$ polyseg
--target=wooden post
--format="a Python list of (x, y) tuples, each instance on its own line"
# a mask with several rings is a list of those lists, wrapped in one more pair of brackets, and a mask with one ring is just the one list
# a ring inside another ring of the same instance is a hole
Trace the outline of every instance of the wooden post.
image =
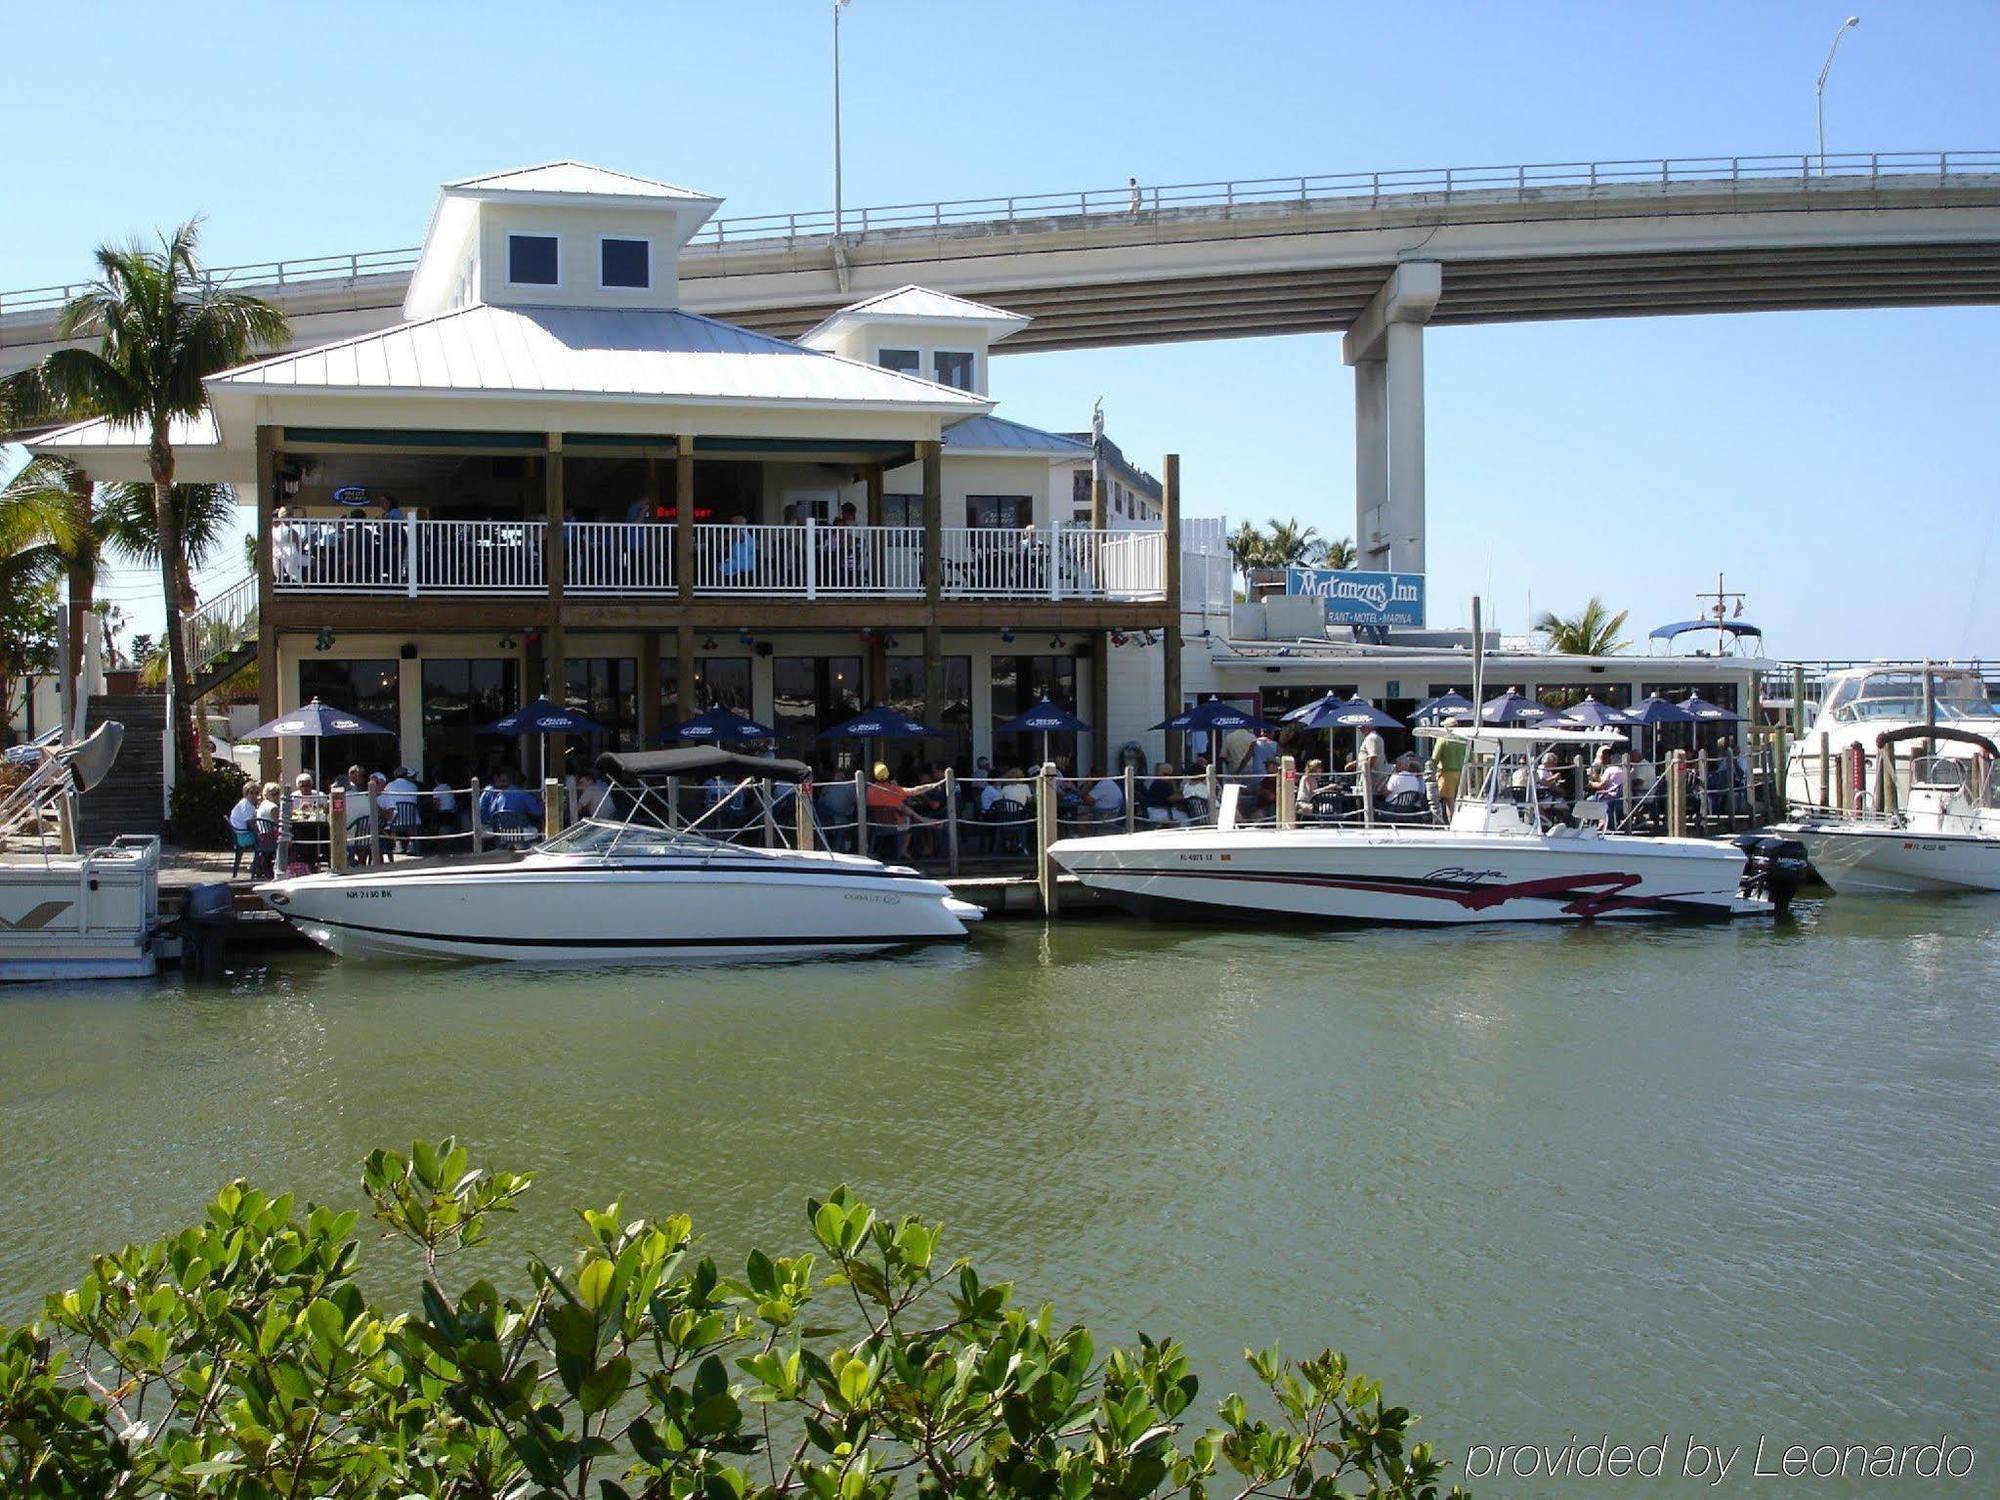
[(673, 512), (676, 528), (674, 539), (675, 579), (679, 603), (684, 614), (693, 605), (695, 577), (695, 516), (693, 438), (687, 434), (675, 438), (676, 451)]
[(960, 841), (958, 788), (955, 769), (947, 765), (944, 777), (944, 816), (945, 820), (948, 873), (953, 876), (958, 875), (960, 868)]
[[(56, 800), (55, 807), (57, 826), (58, 851), (66, 856), (78, 854), (78, 814), (75, 791), (64, 791)], [(67, 660), (66, 655), (63, 659), (65, 671)]]
[[(1110, 660), (1112, 648), (1110, 631), (1096, 632), (1092, 666), (1092, 702), (1091, 733), (1093, 748), (1091, 770), (1098, 776), (1109, 775), (1111, 768), (1111, 747), (1109, 693)], [(1080, 760), (1078, 770), (1080, 775), (1084, 767)]]
[(1822, 731), (1819, 737), (1819, 769), (1818, 804), (1823, 807), (1831, 806), (1830, 789), (1831, 773), (1830, 748), (1830, 733)]
[(666, 787), (668, 814), (668, 828), (673, 829), (679, 828), (681, 822), (680, 807), (680, 788), (679, 777), (667, 777)]
[(856, 806), (855, 853), (865, 856), (869, 853), (867, 834), (868, 830), (868, 815), (867, 792), (869, 780), (866, 770), (857, 769), (854, 775), (855, 801)]
[(1297, 776), (1294, 756), (1286, 755), (1280, 758), (1276, 805), (1276, 821), (1279, 828), (1291, 828), (1297, 826)]
[(796, 784), (794, 799), (795, 845), (799, 851), (809, 851), (815, 847), (814, 834), (812, 783), (808, 780)]
[(335, 790), (328, 798), (328, 819), (329, 863), (336, 874), (345, 874), (348, 866), (346, 802), (347, 793)]
[(1677, 749), (1670, 753), (1668, 760), (1667, 814), (1669, 835), (1677, 838), (1686, 836), (1686, 751)]
[(293, 812), (292, 795), (289, 790), (280, 789), (278, 803), (278, 821), (272, 867), (274, 876), (282, 877), (290, 867), (293, 839)]
[[(274, 535), (273, 514), (276, 506), (278, 485), (276, 443), (281, 429), (260, 424), (255, 435), (257, 548), (255, 565), (258, 605), (258, 689), (260, 721), (268, 722), (278, 716), (280, 675), (276, 629), (271, 606), (275, 582)], [(278, 739), (262, 740), (259, 749), (260, 781), (274, 781), (281, 776)]]
[(1058, 909), (1057, 866), (1048, 851), (1057, 836), (1056, 797), (1056, 778), (1051, 764), (1045, 762), (1037, 771), (1036, 812), (1037, 846), (1037, 879), (1044, 916), (1050, 918), (1056, 917)]
[(925, 724), (937, 728), (943, 705), (943, 658), (942, 625), (939, 614), (942, 577), (942, 443), (935, 440), (916, 444), (922, 466), (923, 506), (923, 571), (925, 595)]
[(1696, 753), (1696, 787), (1695, 820), (1698, 826), (1706, 829), (1708, 822), (1708, 800), (1711, 770), (1708, 751), (1704, 748)]
[[(1219, 819), (1218, 790), (1218, 775), (1212, 756), (1209, 764), (1205, 769), (1204, 776), (1205, 798), (1208, 818), (1212, 821)], [(1216, 736), (1210, 735), (1212, 741)]]
[(543, 786), (543, 833), (545, 838), (553, 838), (564, 827), (563, 784), (556, 777), (544, 777)]
[(1137, 810), (1135, 797), (1136, 791), (1136, 775), (1133, 767), (1128, 763), (1123, 769), (1124, 828), (1127, 833), (1136, 831)]
[(566, 647), (563, 620), (563, 603), (567, 558), (567, 533), (564, 488), (565, 473), (561, 433), (547, 433), (544, 460), (544, 491), (546, 522), (544, 571), (547, 590), (548, 625), (544, 653), (550, 699), (561, 702), (566, 694)]
[(481, 813), (482, 784), (478, 778), (470, 778), (468, 795), (469, 801), (469, 825), (472, 849), (475, 854), (482, 853), (485, 846), (485, 834)]
[(883, 468), (878, 464), (865, 471), (867, 524), (872, 527), (885, 525), (885, 506), (884, 499), (885, 477)]
[[(1182, 624), (1180, 455), (1168, 454), (1163, 458), (1162, 487), (1163, 548), (1162, 571), (1166, 609), (1166, 624), (1164, 633), (1163, 696), (1166, 719), (1180, 714), (1182, 706)], [(1180, 770), (1185, 749), (1185, 736), (1169, 730), (1165, 738), (1166, 759)]]
[(1805, 667), (1796, 663), (1792, 668), (1792, 713), (1793, 733), (1795, 737), (1803, 738), (1807, 728), (1805, 716)]
[(772, 780), (767, 777), (761, 780), (760, 789), (762, 812), (763, 845), (767, 850), (776, 847), (778, 843), (775, 814), (772, 796)]
[(378, 799), (371, 793), (362, 793), (366, 801), (369, 835), (369, 858), (371, 867), (379, 869), (384, 862), (385, 846), (382, 825), (382, 809)]
[(1089, 527), (1096, 532), (1107, 529), (1109, 510), (1104, 458), (1102, 452), (1094, 453), (1091, 474)]

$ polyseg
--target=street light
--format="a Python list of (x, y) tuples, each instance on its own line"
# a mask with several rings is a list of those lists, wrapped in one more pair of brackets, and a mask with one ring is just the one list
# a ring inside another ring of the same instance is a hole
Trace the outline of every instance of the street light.
[(1826, 85), (1840, 42), (1848, 30), (1858, 26), (1860, 22), (1859, 16), (1849, 16), (1837, 30), (1816, 84), (1816, 120), (1818, 143), (1819, 173), (1823, 178), (1826, 170), (1823, 113), (1823, 98)]
[[(846, 228), (840, 207), (840, 13), (848, 7), (848, 0), (834, 0), (834, 244), (840, 244), (840, 237)], [(1823, 161), (1819, 168), (1827, 168)]]

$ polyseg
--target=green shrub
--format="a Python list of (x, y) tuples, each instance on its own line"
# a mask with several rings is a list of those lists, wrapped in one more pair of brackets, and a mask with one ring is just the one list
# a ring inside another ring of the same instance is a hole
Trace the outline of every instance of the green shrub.
[(372, 1307), (357, 1282), (357, 1215), (266, 1196), (239, 1182), (221, 1191), (198, 1226), (97, 1259), (79, 1287), (47, 1300), (44, 1325), (0, 1331), (0, 1493), (10, 1496), (432, 1497), (551, 1496), (613, 1500), (974, 1500), (1333, 1500), (1338, 1496), (1439, 1497), (1440, 1461), (1408, 1435), (1415, 1419), (1333, 1353), (1293, 1362), (1272, 1349), (1247, 1356), (1270, 1415), (1230, 1395), (1207, 1426), (1193, 1426), (1198, 1382), (1177, 1342), (1151, 1339), (1100, 1351), (1088, 1330), (1015, 1305), (1010, 1284), (984, 1282), (969, 1261), (943, 1259), (941, 1225), (879, 1215), (843, 1188), (806, 1206), (812, 1245), (791, 1256), (752, 1251), (734, 1276), (700, 1252), (686, 1216), (628, 1220), (617, 1205), (580, 1212), (580, 1247), (564, 1265), (531, 1257), (524, 1289), (504, 1291), (486, 1279), (449, 1292), (440, 1263), (485, 1239), (493, 1215), (512, 1210), (530, 1179), (470, 1169), (464, 1149), (449, 1141), (369, 1156), (363, 1178), (376, 1220), (421, 1252), (424, 1270), (414, 1311)]
[(205, 766), (184, 771), (178, 778), (170, 798), (171, 816), (176, 842), (189, 849), (228, 849), (232, 842), (227, 816), (242, 794), (247, 777), (241, 770)]

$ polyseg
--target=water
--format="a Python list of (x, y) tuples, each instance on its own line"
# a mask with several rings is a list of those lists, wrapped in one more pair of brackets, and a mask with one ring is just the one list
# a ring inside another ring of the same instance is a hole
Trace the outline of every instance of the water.
[[(207, 992), (177, 983), (0, 993), (0, 1317), (20, 1317), (78, 1274), (88, 1251), (190, 1221), (210, 1190), (235, 1174), (353, 1205), (366, 1149), (456, 1130), (488, 1164), (539, 1170), (529, 1209), (499, 1235), (513, 1262), (568, 1241), (571, 1205), (622, 1196), (629, 1212), (689, 1209), (723, 1253), (802, 1245), (804, 1196), (846, 1179), (879, 1207), (943, 1217), (954, 1245), (1117, 1337), (1174, 1331), (1191, 1343), (1209, 1396), (1237, 1387), (1246, 1342), (1340, 1347), (1426, 1417), (1423, 1433), (1462, 1464), (1477, 1444), (1668, 1440), (1669, 1473), (1684, 1468), (1686, 1440), (1746, 1446), (1723, 1494), (1751, 1485), (1752, 1444), (1914, 1443), (1948, 1433), (1973, 1445), (1977, 1467), (1955, 1493), (2000, 1494), (1996, 1124), (2000, 1126), (2000, 906), (1833, 900), (1786, 926), (1301, 936), (1089, 922), (989, 925), (969, 949), (787, 968), (597, 973), (370, 967), (292, 956)], [(1592, 1493), (1611, 1481), (1532, 1479), (1476, 1483), (1482, 1494)], [(1813, 1494), (1931, 1493), (1940, 1486), (1836, 1479), (1811, 1482)], [(1623, 1480), (1617, 1493), (1695, 1493), (1698, 1482)]]

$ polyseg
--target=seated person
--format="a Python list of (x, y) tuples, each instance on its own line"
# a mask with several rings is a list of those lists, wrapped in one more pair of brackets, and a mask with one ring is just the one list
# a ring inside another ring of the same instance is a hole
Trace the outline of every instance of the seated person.
[(754, 573), (756, 565), (756, 543), (754, 535), (749, 529), (746, 516), (738, 514), (731, 518), (732, 529), (729, 535), (729, 543), (721, 563), (721, 576), (725, 579), (746, 578)]
[(1622, 822), (1628, 781), (1628, 774), (1621, 753), (1606, 745), (1600, 749), (1590, 774), (1589, 783), (1592, 794), (1606, 804), (1608, 820), (1614, 828)]
[(504, 766), (494, 773), (493, 783), (481, 795), (478, 809), (481, 821), (486, 827), (498, 833), (513, 834), (534, 833), (545, 815), (545, 808), (540, 798), (530, 789), (515, 785), (511, 773)]
[(872, 777), (866, 789), (870, 827), (871, 843), (893, 837), (895, 852), (899, 858), (908, 853), (909, 792), (892, 777), (887, 764), (878, 762), (873, 768)]
[(1398, 758), (1384, 788), (1383, 805), (1388, 809), (1398, 811), (1423, 809), (1425, 805), (1425, 786), (1414, 752), (1407, 752)]
[(1161, 762), (1156, 765), (1153, 778), (1146, 783), (1140, 794), (1141, 809), (1148, 822), (1184, 824), (1192, 822), (1192, 815), (1188, 808), (1186, 799), (1173, 777), (1173, 768), (1169, 763)]
[(594, 818), (613, 819), (619, 816), (618, 803), (608, 782), (592, 770), (584, 769), (576, 777), (576, 793), (577, 811), (579, 818)]
[(1092, 821), (1109, 822), (1118, 820), (1124, 812), (1124, 791), (1121, 777), (1107, 775), (1100, 778), (1090, 786), (1086, 800)]

